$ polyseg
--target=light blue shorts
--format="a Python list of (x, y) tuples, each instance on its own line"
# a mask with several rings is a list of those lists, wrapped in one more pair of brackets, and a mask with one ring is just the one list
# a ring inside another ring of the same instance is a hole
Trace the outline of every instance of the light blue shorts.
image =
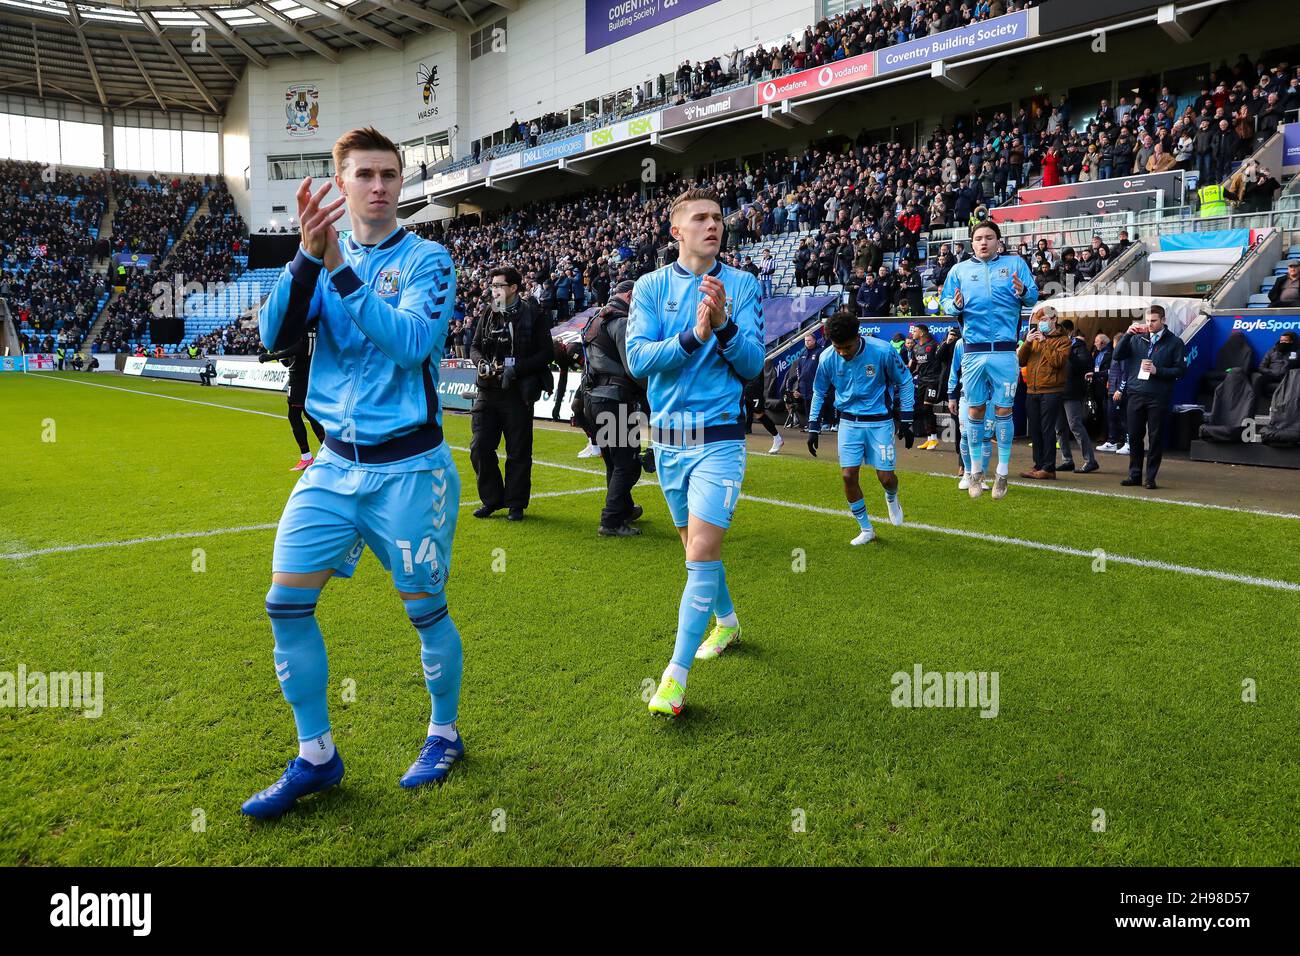
[(983, 406), (991, 404), (996, 407), (1013, 407), (1019, 380), (1019, 367), (1016, 352), (963, 352), (961, 369), (963, 393), (971, 406)]
[(656, 471), (675, 527), (685, 527), (691, 515), (724, 529), (729, 526), (741, 493), (747, 454), (745, 442), (728, 440), (681, 447), (655, 444)]
[(891, 471), (895, 469), (895, 423), (891, 420), (876, 422), (852, 422), (841, 418), (837, 433), (840, 468), (860, 467), (865, 464), (879, 471)]
[(277, 529), (273, 555), (273, 572), (308, 573), (331, 569), (339, 576), (350, 578), (366, 546), (370, 547), (401, 591), (411, 593), (438, 593), (445, 589), (460, 501), (460, 480), (446, 443), (413, 459), (381, 465), (358, 465), (322, 447), (314, 463), (303, 472), (288, 500)]

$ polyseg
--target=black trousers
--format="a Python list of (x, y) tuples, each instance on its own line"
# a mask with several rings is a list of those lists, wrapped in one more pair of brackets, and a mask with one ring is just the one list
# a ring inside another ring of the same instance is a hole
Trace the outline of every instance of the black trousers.
[(1032, 444), (1034, 460), (1034, 469), (1055, 474), (1056, 468), (1057, 422), (1061, 411), (1062, 393), (1032, 394), (1027, 395), (1026, 403), (1028, 435)]
[(916, 381), (915, 402), (914, 431), (918, 441), (923, 441), (931, 435), (939, 433), (935, 411), (935, 405), (941, 401), (941, 391), (937, 383)]
[[(530, 499), (533, 432), (532, 409), (516, 385), (507, 390), (481, 389), (471, 411), (472, 437), (470, 447), (470, 460), (476, 475), (478, 496), (484, 505), (493, 508), (525, 509)], [(506, 456), (504, 484), (497, 456), (497, 449), (504, 435)]]
[(561, 364), (559, 368), (558, 382), (553, 397), (554, 399), (552, 413), (552, 419), (556, 421), (561, 421), (562, 403), (567, 390), (569, 371), (567, 364)]
[(1126, 394), (1127, 406), (1127, 419), (1130, 454), (1129, 470), (1130, 478), (1154, 482), (1161, 463), (1163, 451), (1163, 425), (1171, 406), (1168, 399), (1141, 393), (1130, 392)]
[(635, 407), (610, 399), (589, 397), (586, 402), (589, 418), (588, 423), (606, 467), (607, 494), (600, 521), (602, 527), (617, 528), (629, 520), (634, 504), (631, 493), (641, 474), (640, 447), (634, 442), (638, 437), (636, 428)]
[(310, 451), (306, 429), (303, 422), (304, 415), (310, 424), (319, 443), (323, 443), (325, 436), (324, 430), (320, 423), (311, 416), (305, 412), (304, 406), (299, 404), (289, 404), (287, 415), (295, 439), (302, 454), (306, 454)]

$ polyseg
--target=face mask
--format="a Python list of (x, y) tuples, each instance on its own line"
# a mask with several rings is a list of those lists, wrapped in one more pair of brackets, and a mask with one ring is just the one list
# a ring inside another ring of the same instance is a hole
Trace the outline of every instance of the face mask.
[(1049, 334), (1052, 327), (1050, 321), (1040, 321), (1038, 324), (1038, 330), (1044, 334)]

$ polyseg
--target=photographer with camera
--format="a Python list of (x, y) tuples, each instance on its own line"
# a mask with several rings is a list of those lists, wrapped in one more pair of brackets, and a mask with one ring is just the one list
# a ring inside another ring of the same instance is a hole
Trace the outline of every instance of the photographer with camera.
[[(548, 366), (554, 354), (549, 324), (544, 313), (529, 299), (518, 296), (522, 278), (513, 267), (498, 267), (490, 273), (491, 310), (478, 320), (469, 356), (478, 369), (476, 398), (472, 410), (471, 462), (477, 478), (477, 489), (482, 505), (472, 513), (482, 519), (505, 507), (510, 521), (522, 520), (530, 497), (533, 430), (532, 407), (543, 391), (553, 387)], [(506, 458), (504, 485), (496, 451), (504, 433)]]

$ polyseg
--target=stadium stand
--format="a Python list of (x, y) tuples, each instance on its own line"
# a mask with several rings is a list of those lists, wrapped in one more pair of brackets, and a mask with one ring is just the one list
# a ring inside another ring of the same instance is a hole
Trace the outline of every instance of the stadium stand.
[[(445, 165), (444, 171), (453, 171), (481, 161), (507, 156), (529, 147), (556, 141), (673, 105), (677, 105), (895, 45), (1035, 6), (1033, 0), (1024, 3), (981, 0), (973, 4), (938, 0), (897, 5), (890, 0), (872, 1), (804, 28), (802, 35), (769, 48), (760, 43), (751, 49), (720, 53), (704, 61), (684, 62), (650, 83), (596, 97), (597, 102), (610, 104), (609, 111), (571, 123), (566, 114), (548, 113), (474, 140), (470, 154)], [(647, 86), (662, 92), (647, 96)]]
[(0, 160), (0, 297), (8, 301), (24, 350), (53, 352), (79, 348), (91, 323), (108, 298), (105, 277), (89, 268), (99, 237), (99, 226), (107, 205), (106, 179), (102, 173), (89, 175), (63, 173), (53, 174), (40, 164)]

